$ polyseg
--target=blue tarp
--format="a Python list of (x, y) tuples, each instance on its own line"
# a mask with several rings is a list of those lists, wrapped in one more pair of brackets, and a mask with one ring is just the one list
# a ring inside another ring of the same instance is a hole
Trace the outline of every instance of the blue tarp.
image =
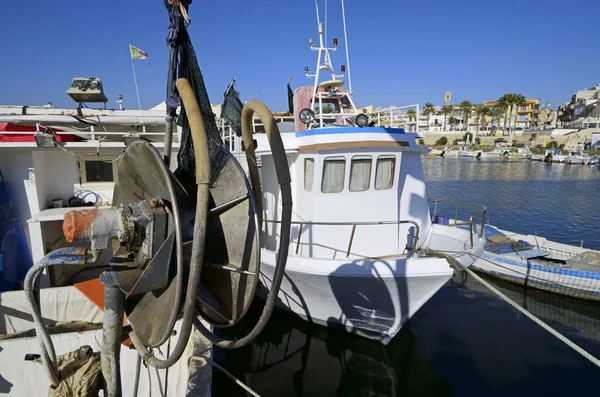
[(33, 263), (19, 216), (10, 187), (8, 183), (0, 180), (0, 292), (9, 291), (16, 287), (18, 282), (23, 281), (28, 270), (32, 267)]

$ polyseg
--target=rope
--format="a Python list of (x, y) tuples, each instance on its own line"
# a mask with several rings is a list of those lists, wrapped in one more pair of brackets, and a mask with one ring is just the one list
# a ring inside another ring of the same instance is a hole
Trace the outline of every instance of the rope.
[(600, 360), (595, 357), (588, 352), (554, 329), (540, 319), (505, 295), (470, 269), (464, 266), (453, 257), (446, 253), (458, 253), (467, 254), (476, 257), (478, 256), (467, 252), (443, 251), (438, 251), (430, 249), (421, 249), (422, 252), (428, 255), (443, 258), (447, 260), (451, 266), (463, 270), (507, 303), (544, 329), (552, 335), (595, 365), (600, 367)]
[(198, 356), (191, 356), (189, 360), (196, 360), (200, 361), (200, 360), (204, 361), (218, 369), (231, 379), (238, 385), (251, 395), (255, 397), (262, 397), (248, 386), (242, 382), (232, 374), (224, 368), (210, 359), (206, 357)]

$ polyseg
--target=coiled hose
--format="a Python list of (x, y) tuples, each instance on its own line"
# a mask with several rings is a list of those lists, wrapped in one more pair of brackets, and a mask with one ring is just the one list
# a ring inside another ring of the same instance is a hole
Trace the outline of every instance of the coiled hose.
[(251, 183), (259, 219), (259, 223), (262, 229), (262, 191), (259, 177), (253, 140), (252, 121), (254, 113), (258, 114), (265, 128), (265, 132), (269, 140), (281, 193), (282, 203), (280, 242), (277, 258), (277, 263), (272, 282), (263, 311), (255, 327), (245, 337), (235, 340), (226, 340), (215, 335), (202, 324), (198, 318), (194, 317), (194, 324), (202, 335), (218, 347), (232, 349), (244, 346), (252, 341), (266, 326), (274, 308), (276, 299), (283, 279), (288, 255), (292, 212), (291, 179), (284, 146), (275, 120), (271, 112), (263, 103), (256, 100), (250, 100), (244, 106), (242, 112), (242, 132)]
[(276, 268), (271, 287), (261, 317), (253, 329), (243, 338), (233, 341), (217, 337), (200, 322), (195, 313), (195, 305), (197, 290), (200, 280), (206, 234), (210, 181), (210, 168), (207, 138), (201, 111), (188, 79), (178, 79), (176, 85), (186, 111), (191, 130), (196, 164), (197, 202), (188, 286), (184, 306), (184, 313), (178, 341), (169, 357), (161, 360), (148, 351), (134, 333), (129, 334), (138, 353), (146, 363), (156, 368), (162, 369), (170, 367), (181, 358), (191, 334), (192, 322), (203, 336), (219, 347), (232, 349), (247, 345), (264, 329), (272, 313), (283, 278), (288, 255), (292, 209), (291, 179), (284, 147), (278, 128), (271, 112), (263, 103), (254, 100), (247, 102), (242, 111), (242, 129), (251, 183), (259, 218), (259, 224), (262, 225), (262, 193), (252, 135), (252, 119), (255, 112), (259, 115), (264, 125), (270, 144), (282, 197), (282, 222)]
[[(138, 353), (147, 364), (159, 369), (167, 368), (173, 365), (179, 360), (185, 349), (191, 334), (193, 318), (195, 314), (195, 305), (197, 290), (200, 280), (201, 270), (204, 253), (209, 196), (210, 170), (209, 155), (207, 137), (201, 112), (190, 83), (187, 79), (178, 79), (176, 85), (178, 90), (189, 121), (194, 148), (196, 167), (196, 181), (198, 186), (196, 210), (190, 266), (190, 271), (183, 311), (183, 318), (178, 340), (170, 356), (163, 361), (149, 352), (133, 331), (129, 335)], [(184, 277), (181, 273), (178, 277)]]

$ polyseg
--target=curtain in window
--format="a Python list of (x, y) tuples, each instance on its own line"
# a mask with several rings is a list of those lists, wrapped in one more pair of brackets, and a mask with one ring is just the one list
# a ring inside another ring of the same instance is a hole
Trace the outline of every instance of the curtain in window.
[(337, 193), (342, 191), (344, 186), (345, 170), (345, 160), (342, 159), (338, 160), (327, 160), (327, 158), (324, 162), (323, 176), (322, 185), (321, 189), (323, 193)]
[(304, 174), (305, 182), (305, 190), (311, 192), (313, 187), (314, 171), (314, 159), (305, 159), (305, 176)]
[(350, 183), (349, 190), (355, 192), (368, 190), (370, 185), (371, 163), (372, 163), (371, 159), (353, 159), (351, 162), (350, 179)]
[(375, 182), (375, 186), (376, 190), (382, 190), (391, 188), (393, 184), (393, 177), (395, 162), (395, 158), (381, 158), (377, 160), (377, 165)]

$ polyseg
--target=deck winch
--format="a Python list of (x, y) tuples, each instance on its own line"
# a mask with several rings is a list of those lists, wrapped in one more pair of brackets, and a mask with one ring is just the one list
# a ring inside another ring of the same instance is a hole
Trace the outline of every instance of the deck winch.
[[(76, 245), (86, 240), (91, 248), (72, 249), (72, 254), (82, 256), (76, 262), (63, 260), (52, 252), (42, 267), (70, 263), (79, 267), (104, 265), (106, 270), (99, 276), (104, 289), (104, 332), (101, 358), (103, 374), (108, 395), (120, 395), (119, 361), (121, 344), (127, 337), (123, 323), (125, 313), (131, 330), (128, 336), (146, 364), (165, 369), (179, 360), (186, 346), (194, 323), (206, 338), (221, 347), (234, 348), (247, 344), (263, 329), (273, 309), (285, 266), (289, 241), (291, 210), (290, 175), (282, 142), (275, 121), (266, 106), (256, 101), (247, 102), (242, 114), (244, 139), (252, 142), (251, 121), (255, 110), (265, 124), (272, 148), (282, 195), (283, 213), (278, 266), (263, 314), (255, 327), (249, 334), (234, 341), (222, 339), (203, 326), (199, 316), (215, 327), (231, 327), (243, 317), (253, 299), (260, 269), (261, 203), (255, 200), (262, 198), (255, 155), (251, 145), (247, 153), (250, 181), (234, 156), (222, 148), (223, 167), (211, 184), (208, 150), (201, 114), (188, 81), (181, 78), (177, 83), (192, 131), (196, 165), (197, 196), (194, 201), (166, 165), (162, 156), (151, 143), (143, 140), (135, 141), (128, 146), (119, 165), (112, 208), (75, 210), (66, 214), (63, 229), (66, 239)], [(168, 340), (178, 319), (182, 321), (178, 342), (168, 357), (159, 360), (149, 350), (160, 346)], [(54, 383), (60, 381), (53, 347), (42, 331), (39, 336), (41, 343), (49, 353), (45, 354), (49, 374)], [(34, 291), (35, 280), (41, 273), (39, 266), (32, 269), (35, 274), (29, 277), (29, 290)], [(98, 263), (102, 250), (113, 253), (109, 263)], [(33, 311), (38, 310), (33, 301)]]
[[(165, 135), (165, 152), (162, 156), (151, 142), (140, 139), (129, 142), (119, 162), (112, 207), (71, 211), (65, 215), (63, 231), (68, 242), (83, 247), (62, 249), (49, 254), (28, 273), (25, 287), (35, 322), (42, 360), (53, 386), (57, 386), (62, 380), (52, 342), (43, 324), (36, 297), (37, 280), (46, 267), (58, 265), (103, 269), (100, 278), (104, 294), (103, 301), (104, 316), (101, 360), (106, 396), (121, 396), (121, 386), (119, 365), (121, 344), (128, 338), (145, 363), (156, 368), (169, 368), (183, 356), (194, 325), (206, 339), (221, 347), (234, 348), (248, 344), (261, 332), (270, 317), (283, 277), (288, 254), (292, 208), (291, 181), (285, 150), (273, 115), (265, 105), (255, 100), (246, 103), (240, 116), (248, 166), (248, 177), (236, 159), (224, 146), (212, 112), (200, 70), (187, 31), (187, 9), (192, 0), (164, 0), (171, 22), (167, 43), (170, 47), (167, 93), (167, 125)], [(252, 121), (255, 113), (261, 118), (271, 147), (282, 203), (280, 239), (276, 269), (263, 312), (255, 327), (245, 336), (232, 340), (222, 339), (202, 324), (208, 323), (213, 327), (231, 327), (242, 319), (254, 298), (260, 270), (260, 259), (263, 198), (253, 143)], [(170, 171), (171, 142), (179, 105), (181, 109), (178, 121), (182, 128), (177, 171)], [(165, 358), (155, 357), (151, 350), (165, 344), (173, 334), (176, 321), (180, 321), (177, 341)]]

